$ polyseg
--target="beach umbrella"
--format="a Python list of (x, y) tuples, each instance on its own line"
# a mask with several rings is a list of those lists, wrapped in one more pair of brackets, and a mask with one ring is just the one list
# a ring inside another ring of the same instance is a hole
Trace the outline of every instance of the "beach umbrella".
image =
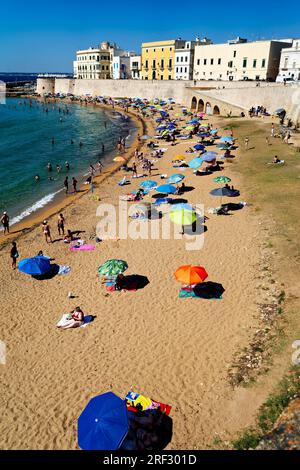
[(193, 159), (188, 163), (188, 166), (193, 169), (198, 169), (203, 163), (203, 159), (201, 157), (197, 157)]
[(176, 184), (183, 180), (185, 177), (185, 175), (179, 174), (173, 174), (175, 175), (171, 175), (167, 180), (168, 183), (171, 184)]
[(278, 114), (277, 115), (281, 114), (285, 112), (285, 109), (284, 108), (280, 108), (276, 110), (274, 114)]
[(196, 297), (198, 297), (206, 299), (212, 299), (221, 298), (221, 297), (225, 290), (222, 284), (209, 281), (203, 283), (197, 284), (193, 289), (194, 294), (195, 293)]
[(191, 225), (195, 222), (197, 218), (196, 213), (192, 210), (179, 209), (174, 211), (172, 210), (169, 214), (170, 220), (174, 223), (178, 225), (184, 226), (187, 225)]
[(48, 258), (41, 256), (38, 256), (30, 258), (26, 258), (22, 260), (18, 263), (18, 268), (21, 272), (34, 276), (43, 275), (50, 271), (52, 267)]
[(174, 199), (170, 198), (158, 198), (158, 200), (157, 198), (153, 204), (155, 205), (166, 204), (172, 201)]
[(231, 180), (231, 178), (224, 176), (219, 176), (213, 179), (213, 181), (217, 183), (229, 183)]
[(201, 127), (207, 127), (210, 125), (207, 123), (201, 123)]
[(125, 158), (121, 156), (118, 156), (114, 158), (113, 161), (118, 162), (123, 162), (127, 160)]
[(201, 132), (197, 134), (198, 136), (203, 137), (209, 137), (210, 135), (210, 133), (208, 132)]
[(221, 138), (220, 141), (221, 142), (232, 142), (234, 139), (231, 137), (229, 136), (225, 136)]
[(173, 186), (169, 184), (164, 184), (155, 189), (158, 193), (169, 194), (173, 194), (177, 191), (176, 187)]
[(229, 197), (232, 196), (232, 191), (225, 187), (221, 188), (217, 188), (210, 191), (210, 194), (214, 196), (225, 196)]
[(193, 130), (194, 128), (194, 126), (192, 125), (190, 125), (186, 127), (186, 130)]
[(174, 274), (175, 278), (180, 282), (188, 285), (197, 284), (203, 282), (208, 276), (208, 275), (204, 267), (200, 266), (188, 265), (183, 265), (176, 270)]
[(218, 133), (218, 129), (214, 129), (209, 132), (212, 134), (217, 134)]
[(173, 161), (184, 161), (185, 159), (185, 157), (183, 156), (177, 155), (179, 156), (175, 156), (172, 160)]
[(115, 259), (111, 259), (109, 260), (108, 260), (100, 266), (99, 265), (98, 272), (99, 274), (105, 276), (116, 276), (124, 272), (128, 267), (128, 265), (126, 261)]
[(171, 206), (171, 212), (178, 210), (182, 210), (193, 211), (193, 208), (191, 204), (187, 203), (178, 203)]
[(194, 147), (195, 149), (200, 151), (205, 150), (205, 146), (201, 144), (198, 144), (194, 145)]
[(148, 135), (144, 135), (139, 138), (142, 140), (147, 140), (152, 138), (152, 137)]
[(222, 150), (226, 150), (231, 146), (229, 145), (228, 145), (225, 143), (221, 144), (217, 144), (216, 147)]
[(108, 392), (91, 399), (81, 414), (78, 419), (78, 444), (81, 449), (86, 450), (117, 450), (121, 445), (129, 429), (126, 402), (111, 392)]
[(140, 185), (140, 188), (149, 190), (152, 189), (156, 188), (158, 185), (159, 184), (152, 180), (147, 180), (143, 181)]
[(208, 154), (206, 154), (201, 157), (203, 160), (203, 161), (207, 162), (211, 162), (215, 160), (216, 160), (217, 156), (218, 155), (210, 154), (206, 153)]

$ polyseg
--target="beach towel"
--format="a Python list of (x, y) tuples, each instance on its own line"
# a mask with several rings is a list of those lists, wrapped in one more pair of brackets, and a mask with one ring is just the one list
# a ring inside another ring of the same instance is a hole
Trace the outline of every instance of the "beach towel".
[(74, 252), (79, 251), (91, 251), (95, 249), (95, 246), (93, 245), (86, 244), (82, 245), (78, 247), (72, 246), (70, 247), (70, 251)]
[(120, 196), (120, 200), (129, 201), (134, 201), (135, 197), (135, 194), (128, 194), (126, 195)]
[(94, 319), (95, 318), (91, 315), (88, 315), (84, 317), (84, 321), (82, 325), (79, 327), (83, 328), (89, 325)]
[(222, 298), (221, 294), (219, 297), (208, 297), (204, 295), (202, 297), (200, 293), (199, 292), (197, 296), (194, 291), (183, 289), (182, 288), (179, 292), (179, 298), (200, 298), (208, 300), (221, 300)]
[(71, 270), (72, 269), (68, 266), (64, 265), (60, 265), (59, 268), (59, 270), (57, 274), (60, 275), (64, 275), (68, 274)]
[(144, 411), (154, 409), (160, 409), (161, 412), (169, 416), (172, 406), (157, 401), (145, 396), (141, 394), (136, 393), (132, 391), (129, 391), (125, 398), (126, 402), (127, 408), (131, 411), (137, 412), (138, 411), (137, 407)]

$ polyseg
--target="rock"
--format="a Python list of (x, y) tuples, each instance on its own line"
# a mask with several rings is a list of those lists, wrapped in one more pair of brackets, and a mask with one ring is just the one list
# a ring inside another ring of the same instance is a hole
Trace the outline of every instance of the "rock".
[(300, 397), (295, 398), (297, 399), (292, 400), (286, 409), (278, 419), (272, 431), (265, 436), (260, 442), (256, 450), (300, 450)]

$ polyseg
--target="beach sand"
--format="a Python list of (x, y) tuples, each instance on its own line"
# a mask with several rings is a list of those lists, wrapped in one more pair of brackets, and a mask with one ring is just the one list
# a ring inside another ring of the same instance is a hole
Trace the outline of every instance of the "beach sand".
[[(57, 263), (71, 266), (71, 274), (38, 281), (10, 268), (9, 246), (4, 246), (0, 253), (1, 267), (1, 316), (0, 337), (6, 344), (7, 352), (6, 365), (1, 365), (0, 385), (0, 449), (77, 449), (77, 418), (91, 397), (110, 390), (124, 397), (130, 388), (172, 406), (173, 436), (169, 449), (198, 449), (212, 447), (214, 438), (228, 439), (253, 422), (257, 408), (266, 396), (266, 391), (232, 390), (228, 382), (227, 371), (237, 350), (248, 344), (249, 332), (255, 327), (259, 294), (257, 290), (256, 271), (260, 258), (261, 225), (252, 208), (248, 207), (222, 218), (208, 213), (207, 208), (219, 206), (219, 199), (210, 195), (209, 191), (218, 186), (212, 179), (221, 174), (231, 177), (235, 187), (242, 191), (238, 201), (247, 200), (242, 178), (225, 162), (225, 171), (204, 177), (196, 176), (187, 167), (185, 184), (195, 188), (184, 195), (190, 203), (204, 203), (207, 220), (203, 248), (199, 251), (187, 251), (185, 239), (155, 240), (107, 240), (97, 244), (95, 251), (74, 253), (61, 241), (46, 245), (40, 225), (17, 239), (21, 258), (35, 255), (41, 249)], [(178, 299), (180, 285), (173, 276), (174, 271), (183, 264), (199, 264), (205, 267), (209, 275), (208, 280), (222, 284), (225, 290), (222, 300)], [(150, 283), (140, 291), (107, 293), (97, 277), (97, 267), (109, 258), (125, 259), (129, 266), (126, 274), (146, 275)], [(80, 236), (89, 242), (99, 219), (95, 214), (99, 203), (86, 194), (63, 209), (67, 229), (85, 231)], [(95, 188), (103, 203), (118, 205), (119, 196), (138, 188), (141, 180), (131, 179), (131, 185), (120, 187), (116, 184), (124, 174), (117, 171)], [(95, 321), (85, 328), (62, 331), (55, 327), (59, 319), (78, 304), (86, 314), (96, 315)], [(182, 172), (171, 165), (172, 156), (184, 154), (191, 141), (173, 146), (162, 144), (169, 149), (163, 158), (158, 161), (150, 178), (160, 181), (156, 175)], [(48, 219), (55, 239), (57, 215)], [(209, 122), (226, 124), (225, 120), (214, 116)], [(148, 121), (147, 133), (154, 131)], [(77, 298), (68, 299), (70, 290)], [(237, 161), (243, 151), (236, 151)], [(144, 201), (152, 201), (149, 195)]]

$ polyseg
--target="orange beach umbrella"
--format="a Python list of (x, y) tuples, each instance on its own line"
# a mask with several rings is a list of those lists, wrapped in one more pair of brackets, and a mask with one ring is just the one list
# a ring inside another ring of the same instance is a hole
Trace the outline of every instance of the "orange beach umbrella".
[(201, 283), (202, 282), (208, 277), (208, 275), (204, 267), (200, 266), (189, 265), (185, 265), (180, 267), (175, 271), (174, 275), (176, 279), (180, 282), (188, 285)]

